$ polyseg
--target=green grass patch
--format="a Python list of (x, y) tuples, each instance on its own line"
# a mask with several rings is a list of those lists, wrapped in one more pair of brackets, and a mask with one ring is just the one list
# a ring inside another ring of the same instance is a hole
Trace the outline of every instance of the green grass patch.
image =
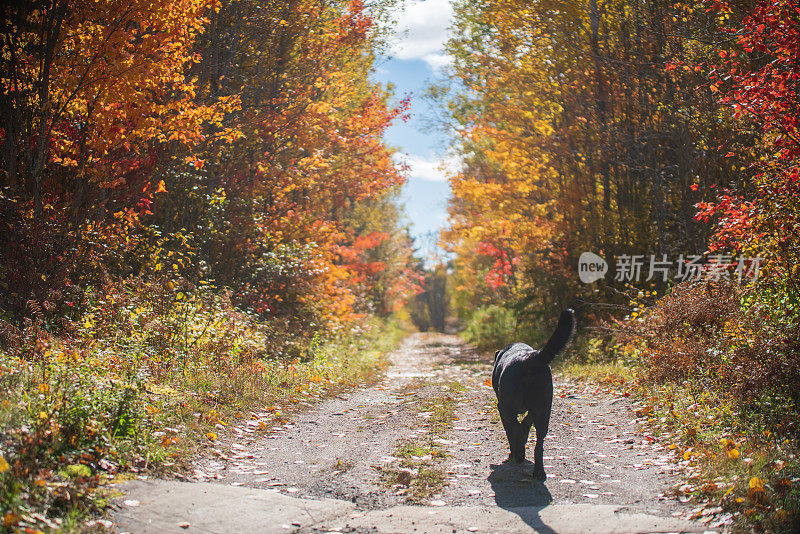
[(634, 383), (639, 376), (635, 368), (616, 361), (608, 362), (583, 362), (572, 360), (568, 360), (564, 362), (556, 362), (554, 366), (554, 371), (569, 377), (581, 380), (590, 380), (597, 383), (603, 384), (624, 386), (625, 384)]
[(644, 402), (637, 415), (647, 420), (648, 425), (675, 454), (675, 461), (682, 465), (686, 481), (676, 490), (679, 498), (702, 504), (706, 510), (697, 513), (698, 518), (713, 514), (719, 516), (729, 514), (737, 530), (744, 531), (758, 530), (772, 532), (795, 532), (800, 514), (800, 490), (798, 483), (800, 468), (796, 443), (758, 424), (741, 412), (742, 408), (724, 395), (700, 387), (691, 381), (684, 384), (642, 384), (637, 389), (637, 397)]
[(416, 438), (402, 441), (398, 444), (394, 454), (401, 460), (397, 464), (380, 468), (380, 481), (382, 485), (394, 489), (396, 494), (404, 496), (407, 503), (419, 503), (438, 493), (446, 485), (446, 476), (444, 471), (438, 464), (448, 455), (443, 447), (429, 437), (425, 439)]
[(440, 394), (421, 399), (416, 403), (414, 408), (417, 414), (424, 417), (424, 425), (429, 433), (400, 441), (393, 452), (400, 461), (392, 465), (379, 468), (381, 484), (394, 490), (396, 494), (404, 496), (408, 503), (418, 503), (424, 501), (439, 492), (446, 484), (446, 474), (439, 464), (447, 457), (447, 452), (438, 440), (444, 438), (455, 420), (455, 408), (459, 395), (465, 391), (465, 387), (456, 381), (443, 384), (430, 385), (417, 380), (411, 388), (418, 389), (436, 388)]

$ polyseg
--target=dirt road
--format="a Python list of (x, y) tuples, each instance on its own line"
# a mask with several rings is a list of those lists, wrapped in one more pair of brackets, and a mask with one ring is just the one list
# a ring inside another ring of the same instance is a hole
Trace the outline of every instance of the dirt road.
[(558, 378), (550, 429), (545, 445), (546, 483), (531, 479), (532, 466), (502, 464), (508, 454), (507, 443), (494, 406), (494, 392), (486, 382), (490, 375), (491, 354), (479, 354), (456, 337), (440, 334), (414, 334), (391, 357), (393, 365), (379, 384), (322, 402), (283, 425), (263, 431), (259, 420), (271, 414), (257, 413), (228, 432), (197, 463), (192, 482), (138, 480), (121, 486), (126, 493), (111, 516), (120, 531), (135, 532), (612, 532), (705, 532), (709, 527), (686, 520), (692, 509), (665, 495), (678, 483), (669, 452), (642, 433), (635, 420), (635, 407), (629, 399), (600, 393), (598, 389)]

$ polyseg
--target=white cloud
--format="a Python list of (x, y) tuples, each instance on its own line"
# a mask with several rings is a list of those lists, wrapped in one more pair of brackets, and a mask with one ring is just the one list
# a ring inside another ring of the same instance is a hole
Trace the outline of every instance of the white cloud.
[(452, 155), (448, 155), (438, 158), (429, 159), (414, 155), (395, 153), (395, 163), (408, 165), (408, 178), (430, 181), (445, 181), (452, 175), (458, 171), (460, 167), (460, 159)]
[(423, 59), (434, 71), (450, 63), (453, 59), (443, 53), (444, 45), (449, 36), (448, 28), (453, 14), (452, 6), (449, 0), (408, 0), (404, 5), (404, 9), (397, 14), (398, 30), (401, 40), (392, 47), (392, 54), (400, 60)]
[(422, 58), (428, 63), (432, 70), (437, 70), (449, 65), (453, 62), (453, 57), (449, 55), (445, 54), (428, 54)]

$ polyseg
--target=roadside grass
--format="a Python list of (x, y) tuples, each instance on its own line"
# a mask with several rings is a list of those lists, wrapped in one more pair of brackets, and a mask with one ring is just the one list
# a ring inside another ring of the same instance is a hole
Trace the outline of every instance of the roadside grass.
[(437, 494), (446, 484), (446, 473), (439, 465), (448, 455), (441, 442), (455, 421), (455, 408), (460, 394), (464, 392), (464, 386), (455, 381), (444, 384), (424, 385), (418, 381), (410, 388), (418, 390), (429, 387), (437, 388), (441, 394), (421, 399), (414, 406), (415, 413), (425, 421), (424, 426), (427, 431), (424, 435), (411, 437), (400, 441), (396, 446), (394, 454), (400, 462), (379, 469), (381, 484), (393, 490), (396, 495), (403, 495), (408, 503), (420, 503)]
[(618, 361), (604, 362), (578, 362), (574, 360), (568, 360), (564, 362), (556, 361), (553, 367), (554, 372), (563, 374), (571, 377), (583, 380), (588, 380), (606, 386), (623, 386), (636, 380), (637, 376), (636, 370)]
[[(382, 355), (395, 347), (406, 333), (395, 324), (363, 321), (348, 323), (331, 336), (309, 338), (283, 333), (232, 306), (225, 294), (206, 289), (172, 285), (168, 283), (118, 286), (96, 296), (91, 311), (76, 324), (70, 337), (57, 338), (34, 326), (11, 333), (12, 343), (0, 353), (0, 388), (4, 393), (0, 406), (0, 516), (7, 531), (87, 531), (103, 527), (91, 519), (107, 504), (103, 484), (117, 477), (179, 473), (200, 448), (212, 444), (232, 420), (246, 416), (251, 408), (270, 413), (275, 423), (283, 423), (299, 408), (361, 383), (377, 379), (387, 362)], [(261, 422), (260, 430), (267, 430), (271, 425)]]
[(724, 520), (733, 525), (734, 531), (797, 532), (800, 513), (800, 468), (798, 444), (752, 413), (754, 406), (741, 406), (729, 395), (695, 380), (660, 382), (649, 380), (643, 366), (619, 353), (614, 361), (601, 360), (584, 354), (560, 364), (555, 369), (564, 376), (597, 384), (612, 394), (630, 396), (637, 404), (635, 415), (643, 425), (643, 431), (673, 451), (675, 461), (681, 468), (684, 480), (674, 491), (674, 496), (682, 502), (693, 504), (691, 518), (714, 524)]
[(747, 408), (736, 404), (724, 395), (689, 381), (679, 385), (671, 383), (639, 385), (637, 395), (643, 403), (638, 414), (647, 421), (648, 427), (656, 431), (659, 439), (674, 451), (676, 461), (682, 468), (686, 481), (675, 491), (679, 500), (699, 503), (693, 518), (716, 517), (720, 519), (731, 519), (737, 531), (797, 532), (800, 513), (800, 467), (797, 444), (744, 413)]

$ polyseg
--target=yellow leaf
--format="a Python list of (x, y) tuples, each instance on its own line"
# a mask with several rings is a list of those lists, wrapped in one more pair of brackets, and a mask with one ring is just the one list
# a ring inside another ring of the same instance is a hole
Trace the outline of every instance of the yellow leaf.
[(9, 470), (10, 469), (10, 465), (8, 463), (2, 455), (0, 455), (0, 473), (2, 473)]
[(215, 441), (217, 439), (217, 435), (213, 432), (209, 432), (206, 434), (207, 438), (211, 441)]
[(757, 477), (752, 477), (749, 482), (749, 489), (756, 491), (764, 491), (765, 484), (764, 480)]
[(739, 458), (740, 457), (740, 453), (738, 449), (734, 448), (733, 448), (726, 451), (729, 458), (734, 459), (734, 460)]
[(3, 523), (6, 528), (10, 528), (17, 525), (22, 518), (18, 515), (10, 512), (5, 515), (3, 519)]

